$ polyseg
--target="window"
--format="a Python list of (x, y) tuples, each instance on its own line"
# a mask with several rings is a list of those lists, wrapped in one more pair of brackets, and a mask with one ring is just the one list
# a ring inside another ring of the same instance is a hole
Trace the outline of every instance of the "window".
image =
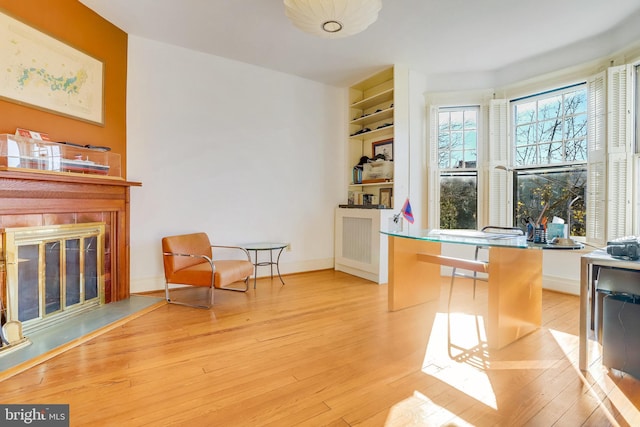
[[(635, 65), (635, 101), (634, 105), (635, 109), (635, 140), (634, 151), (636, 155), (636, 170), (640, 171), (640, 65)], [(633, 225), (634, 234), (640, 234), (640, 172), (636, 173), (635, 201), (636, 199), (635, 208), (635, 221)]]
[(523, 229), (528, 221), (536, 223), (551, 222), (554, 217), (561, 218), (571, 226), (571, 236), (586, 236), (586, 215), (584, 195), (587, 172), (586, 167), (577, 167), (564, 169), (530, 170), (517, 170), (516, 175), (516, 210), (515, 217), (519, 220), (518, 225)]
[(527, 221), (539, 222), (550, 221), (556, 216), (571, 224), (570, 235), (585, 236), (586, 209), (584, 200), (587, 170), (587, 91), (586, 84), (580, 84), (527, 97), (512, 101), (514, 123), (513, 142), (515, 174), (514, 191), (514, 223), (521, 226)]
[(525, 166), (534, 165), (541, 166), (581, 162), (585, 163), (587, 159), (587, 100), (586, 85), (582, 84), (577, 87), (573, 87), (524, 99), (514, 102), (515, 134), (515, 166)]
[(635, 109), (635, 153), (640, 155), (640, 65), (637, 65), (634, 67), (635, 71), (635, 101), (634, 105)]
[[(640, 166), (640, 60), (635, 64), (616, 65), (586, 77), (584, 82), (516, 99), (496, 98), (494, 92), (477, 97), (479, 107), (438, 108), (438, 100), (450, 100), (451, 96), (430, 95), (428, 113), (429, 137), (427, 143), (427, 216), (429, 228), (443, 227), (523, 226), (523, 218), (551, 222), (555, 216), (571, 223), (571, 235), (584, 237), (585, 242), (600, 248), (609, 240), (638, 232), (640, 220), (640, 190), (631, 191), (633, 182), (640, 182), (640, 174), (634, 175), (633, 165)], [(629, 123), (634, 105), (636, 109), (635, 123)], [(519, 89), (510, 87), (506, 94)], [(457, 100), (465, 94), (456, 94)]]
[(477, 172), (478, 150), (478, 125), (479, 107), (449, 107), (438, 109), (438, 165), (440, 172), (440, 228), (451, 229), (477, 229)]

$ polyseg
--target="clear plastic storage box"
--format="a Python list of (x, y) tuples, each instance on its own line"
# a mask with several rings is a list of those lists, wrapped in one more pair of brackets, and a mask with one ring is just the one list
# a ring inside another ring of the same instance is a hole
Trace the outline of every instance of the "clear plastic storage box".
[(23, 170), (92, 175), (113, 178), (122, 178), (121, 171), (121, 162), (120, 155), (109, 151), (103, 148), (89, 148), (74, 144), (39, 140), (8, 134), (0, 134), (0, 170)]

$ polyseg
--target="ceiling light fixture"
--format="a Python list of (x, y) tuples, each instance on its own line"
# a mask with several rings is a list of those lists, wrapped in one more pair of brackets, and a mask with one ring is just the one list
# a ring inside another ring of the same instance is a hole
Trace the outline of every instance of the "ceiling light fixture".
[(377, 20), (382, 4), (381, 0), (284, 0), (285, 13), (295, 26), (308, 33), (326, 38), (339, 38), (356, 34), (364, 30)]

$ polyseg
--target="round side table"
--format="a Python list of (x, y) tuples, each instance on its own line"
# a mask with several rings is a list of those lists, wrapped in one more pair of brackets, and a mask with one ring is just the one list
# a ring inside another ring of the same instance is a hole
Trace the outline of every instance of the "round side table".
[[(254, 252), (254, 289), (256, 288), (257, 272), (259, 266), (270, 266), (271, 270), (271, 279), (273, 279), (273, 266), (275, 265), (279, 279), (284, 286), (285, 283), (281, 276), (279, 268), (279, 260), (283, 250), (290, 244), (286, 243), (272, 243), (263, 242), (259, 243), (253, 243), (241, 245), (241, 246), (250, 253)], [(267, 250), (269, 253), (269, 261), (259, 261), (258, 252)], [(274, 251), (278, 251), (275, 263), (274, 260)]]

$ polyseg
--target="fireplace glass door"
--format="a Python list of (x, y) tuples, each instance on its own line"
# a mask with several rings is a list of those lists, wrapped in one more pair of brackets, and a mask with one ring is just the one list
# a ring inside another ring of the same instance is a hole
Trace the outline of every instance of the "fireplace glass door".
[[(103, 247), (104, 223), (92, 223), (60, 226), (56, 227), (34, 227), (10, 229), (5, 229), (5, 258), (7, 262), (7, 287), (9, 315), (10, 320), (20, 320), (26, 328), (51, 318), (60, 318), (64, 314), (70, 314), (82, 309), (104, 303)], [(13, 260), (11, 254), (18, 254)]]

